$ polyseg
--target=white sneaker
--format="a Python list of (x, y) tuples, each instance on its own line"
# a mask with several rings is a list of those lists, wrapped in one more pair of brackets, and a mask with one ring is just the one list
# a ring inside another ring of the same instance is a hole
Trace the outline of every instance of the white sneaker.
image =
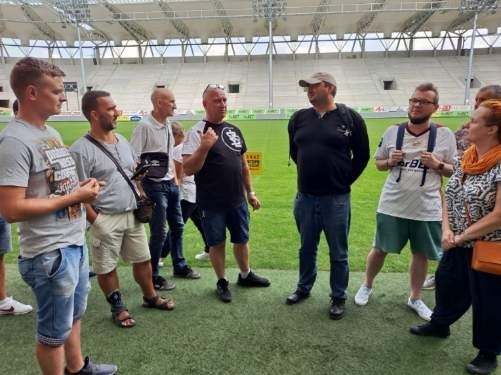
[(164, 259), (162, 258), (160, 258), (158, 263), (158, 267), (164, 267)]
[(195, 259), (199, 261), (208, 261), (209, 259), (209, 254), (204, 251), (200, 253), (195, 256)]
[(373, 288), (370, 288), (363, 284), (362, 285), (357, 292), (354, 298), (355, 304), (362, 306), (366, 305), (368, 303), (369, 299), (373, 292)]
[(0, 315), (20, 315), (28, 313), (32, 311), (33, 309), (31, 305), (24, 304), (18, 301), (11, 297), (7, 297), (2, 301), (0, 303)]
[(418, 315), (418, 316), (427, 321), (430, 321), (431, 319), (432, 312), (421, 299), (419, 299), (412, 301), (409, 297), (407, 304), (410, 308), (414, 310)]
[(433, 276), (429, 276), (424, 282), (422, 288), (422, 290), (434, 290), (435, 288), (435, 277)]

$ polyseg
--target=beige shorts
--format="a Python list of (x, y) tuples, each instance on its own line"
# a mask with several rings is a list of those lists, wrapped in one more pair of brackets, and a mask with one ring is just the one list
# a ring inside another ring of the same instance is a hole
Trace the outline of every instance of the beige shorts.
[(132, 212), (111, 215), (100, 213), (89, 229), (90, 237), (90, 249), (92, 260), (93, 270), (98, 274), (105, 274), (110, 272), (117, 267), (119, 257), (128, 262), (133, 263), (139, 263), (147, 261), (151, 259), (144, 225), (135, 218)]

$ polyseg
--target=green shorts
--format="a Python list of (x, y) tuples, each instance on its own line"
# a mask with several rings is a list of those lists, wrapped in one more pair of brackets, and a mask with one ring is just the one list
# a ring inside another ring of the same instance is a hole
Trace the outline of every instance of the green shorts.
[(441, 221), (422, 221), (400, 218), (380, 213), (376, 213), (376, 233), (373, 247), (381, 250), (387, 253), (400, 253), (409, 240), (412, 253), (422, 253), (430, 260), (439, 260), (441, 253)]

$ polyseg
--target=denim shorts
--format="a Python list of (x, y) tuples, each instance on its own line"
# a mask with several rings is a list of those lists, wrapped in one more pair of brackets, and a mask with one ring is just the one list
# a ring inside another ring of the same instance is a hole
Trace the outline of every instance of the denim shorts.
[(85, 311), (87, 303), (87, 296), (90, 288), (89, 279), (88, 255), (86, 246), (77, 246), (73, 245), (41, 254), (33, 258), (19, 257), (19, 268), (22, 278), (32, 289), (35, 295), (38, 309), (37, 316), (37, 340), (42, 344), (50, 346), (59, 346), (63, 344), (71, 333), (73, 322), (81, 319)]
[(11, 238), (11, 234), (10, 232), (11, 228), (9, 224), (1, 217), (0, 218), (0, 255), (2, 255), (12, 250)]
[(226, 228), (229, 229), (231, 242), (235, 244), (243, 244), (248, 242), (249, 238), (249, 213), (247, 203), (243, 202), (239, 207), (218, 210), (204, 209), (202, 211), (202, 227), (207, 240), (208, 246), (215, 246), (226, 240)]

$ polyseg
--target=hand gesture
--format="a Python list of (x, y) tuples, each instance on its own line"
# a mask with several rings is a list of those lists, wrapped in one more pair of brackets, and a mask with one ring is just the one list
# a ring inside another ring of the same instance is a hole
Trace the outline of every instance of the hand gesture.
[(436, 158), (434, 154), (430, 152), (422, 152), (420, 158), (422, 163), (428, 168), (433, 169), (437, 169), (440, 163), (440, 161)]
[(78, 200), (82, 203), (91, 203), (94, 201), (98, 194), (101, 186), (104, 186), (105, 183), (103, 181), (99, 181), (94, 178), (89, 179), (85, 180), (80, 183), (80, 188), (76, 192), (78, 195)]
[(402, 150), (395, 150), (391, 152), (390, 153), (388, 161), (388, 165), (389, 167), (393, 167), (397, 165), (399, 163), (404, 160), (405, 154)]
[(201, 146), (208, 150), (215, 144), (218, 138), (218, 137), (212, 128), (209, 127), (205, 133), (201, 134)]

